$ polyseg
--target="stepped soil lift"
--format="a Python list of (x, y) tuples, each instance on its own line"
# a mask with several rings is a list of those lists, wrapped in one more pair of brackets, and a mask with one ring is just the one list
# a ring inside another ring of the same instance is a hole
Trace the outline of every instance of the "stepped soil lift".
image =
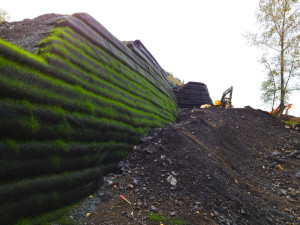
[[(177, 108), (174, 95), (159, 65), (143, 45), (138, 41), (134, 52), (117, 39), (99, 23), (87, 14), (81, 13), (65, 17), (55, 24), (55, 27), (46, 38), (41, 41), (36, 55), (30, 53), (0, 39), (0, 197), (0, 224), (10, 224), (26, 218), (31, 218), (43, 214), (53, 219), (66, 210), (67, 206), (79, 200), (95, 190), (100, 176), (112, 170), (117, 164), (150, 128), (161, 127), (170, 122), (175, 122), (177, 115)], [(36, 220), (26, 219), (32, 223)]]

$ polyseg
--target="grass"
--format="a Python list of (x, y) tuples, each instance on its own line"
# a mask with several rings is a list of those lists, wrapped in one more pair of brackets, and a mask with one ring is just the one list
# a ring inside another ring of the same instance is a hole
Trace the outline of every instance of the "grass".
[(296, 123), (297, 125), (297, 122), (289, 121), (282, 121), (289, 125), (294, 126)]
[[(139, 110), (148, 110), (154, 113), (164, 117), (167, 113), (167, 111), (162, 112), (160, 108), (154, 108), (153, 102), (151, 107), (147, 107), (147, 101), (149, 101), (151, 95), (146, 93), (142, 94), (144, 92), (142, 89), (138, 89), (135, 86), (134, 88), (135, 82), (130, 82), (124, 78), (122, 74), (118, 74), (110, 68), (100, 74), (98, 67), (105, 68), (105, 66), (101, 64), (97, 61), (84, 53), (82, 50), (77, 48), (76, 46), (72, 46), (64, 41), (56, 38), (51, 42), (55, 41), (51, 45), (47, 45), (48, 50), (45, 52), (51, 51), (51, 54), (58, 54), (62, 57), (71, 59), (71, 66), (82, 70), (95, 80), (100, 82), (102, 87), (101, 90), (93, 88), (94, 91), (100, 91), (112, 99), (116, 99), (121, 102), (131, 106), (135, 108), (140, 104)], [(166, 107), (161, 102), (160, 107)], [(134, 101), (127, 101), (134, 97)], [(109, 87), (111, 90), (105, 92)], [(128, 93), (128, 91), (133, 93), (134, 95)], [(86, 63), (83, 59), (88, 60)], [(71, 51), (73, 54), (69, 55)], [(142, 95), (143, 98), (138, 97)], [(103, 78), (105, 82), (103, 84)], [(124, 96), (125, 93), (128, 96)], [(134, 102), (136, 104), (131, 104)], [(47, 56), (47, 53), (44, 54)]]
[(157, 222), (158, 224), (163, 223), (163, 224), (176, 225), (185, 225), (186, 223), (184, 221), (177, 218), (172, 218), (164, 216), (160, 214), (152, 213), (148, 213), (147, 215), (149, 219), (150, 220), (154, 222)]
[[(170, 89), (168, 90), (172, 91), (167, 83), (163, 78), (159, 72), (153, 72), (157, 69), (156, 68), (152, 68), (148, 66), (145, 62), (141, 60), (132, 52), (124, 45), (121, 42), (113, 40), (105, 31), (102, 35), (101, 33), (103, 32), (99, 32), (98, 27), (94, 27), (94, 25), (92, 21), (81, 21), (81, 22), (89, 24), (89, 28), (80, 25), (76, 27), (78, 29), (80, 33), (85, 34), (85, 36), (96, 44), (100, 44), (102, 48), (106, 49), (106, 45), (110, 46), (108, 52), (116, 52), (123, 58), (127, 59), (127, 61), (130, 61), (135, 65), (134, 68), (139, 68), (143, 70), (143, 72), (149, 73), (150, 76), (152, 76), (151, 78), (148, 76), (148, 81), (150, 81), (151, 83), (151, 79), (152, 78), (153, 79), (152, 83), (156, 86), (156, 78), (160, 78), (159, 84), (165, 85), (165, 89), (161, 89), (157, 87), (158, 89), (164, 93), (164, 91)], [(83, 32), (86, 30), (91, 28), (94, 31), (98, 33), (99, 35), (96, 40), (94, 36), (88, 36), (89, 32)], [(68, 23), (64, 23), (67, 24), (72, 27), (72, 22)], [(99, 27), (99, 24), (95, 25)], [(78, 19), (81, 20), (81, 18)]]
[(29, 52), (14, 45), (10, 43), (5, 41), (0, 38), (0, 54), (3, 53), (7, 53), (3, 55), (5, 55), (9, 58), (10, 57), (6, 54), (9, 53), (11, 54), (9, 55), (14, 55), (16, 58), (19, 57), (31, 60), (31, 61), (35, 61), (40, 63), (46, 65), (46, 61), (43, 58)]
[(76, 223), (71, 219), (67, 216), (71, 211), (75, 205), (76, 204), (71, 204), (73, 205), (68, 206), (52, 211), (48, 212), (36, 217), (22, 219), (18, 221), (15, 225), (47, 225), (55, 223), (57, 223), (61, 225), (75, 225)]
[[(158, 96), (158, 99), (164, 99), (168, 101), (167, 105), (172, 104), (171, 99), (166, 98), (166, 93), (157, 92), (157, 85), (154, 85), (148, 80), (133, 69), (139, 67), (130, 67), (130, 68), (123, 64), (116, 58), (111, 56), (111, 52), (106, 52), (97, 45), (93, 44), (84, 37), (73, 31), (69, 28), (54, 28), (53, 36), (66, 40), (74, 46), (74, 45), (78, 47), (91, 57), (94, 57), (98, 62), (101, 61), (106, 65), (111, 65), (110, 68), (128, 77), (126, 78), (132, 81), (130, 82), (142, 84), (142, 87), (151, 90), (151, 95)], [(121, 59), (123, 59), (123, 63), (126, 58), (124, 55)], [(52, 38), (50, 36), (49, 40)], [(108, 58), (111, 60), (106, 60)], [(146, 71), (141, 71), (144, 72)]]

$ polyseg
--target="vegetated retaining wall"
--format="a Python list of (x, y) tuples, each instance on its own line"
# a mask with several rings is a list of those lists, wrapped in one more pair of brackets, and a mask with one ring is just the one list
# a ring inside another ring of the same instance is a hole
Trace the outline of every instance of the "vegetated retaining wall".
[(177, 101), (178, 107), (181, 108), (187, 108), (200, 107), (201, 105), (208, 104), (213, 105), (213, 103), (206, 85), (204, 83), (196, 82), (188, 82), (188, 83), (178, 87), (173, 88)]
[(0, 190), (0, 224), (13, 223), (22, 218), (30, 217), (52, 211), (44, 215), (51, 218), (64, 211), (64, 207), (79, 200), (95, 190), (101, 175), (113, 169), (117, 164), (151, 127), (161, 127), (176, 120), (177, 112), (176, 100), (163, 72), (147, 56), (134, 53), (125, 45), (119, 41), (99, 23), (89, 15), (81, 13), (66, 17), (56, 24), (50, 35), (41, 42), (36, 56), (0, 39)]

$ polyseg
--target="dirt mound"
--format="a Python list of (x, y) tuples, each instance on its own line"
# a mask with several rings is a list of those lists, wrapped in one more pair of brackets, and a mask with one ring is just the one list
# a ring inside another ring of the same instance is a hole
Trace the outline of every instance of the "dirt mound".
[(55, 14), (51, 14), (47, 14), (37, 17), (33, 19), (25, 19), (22, 21), (12, 22), (10, 23), (6, 22), (0, 24), (0, 38), (6, 41), (14, 44), (32, 53), (36, 52), (38, 48), (38, 44), (48, 35), (50, 30), (55, 27), (56, 22), (60, 20), (66, 16)]
[[(300, 166), (300, 136), (297, 131), (285, 128), (285, 124), (265, 112), (248, 108), (242, 109), (187, 109), (180, 112), (178, 123), (169, 125), (165, 128), (152, 130), (148, 137), (141, 139), (144, 143), (136, 147), (127, 158), (119, 164), (120, 171), (105, 178), (105, 183), (101, 190), (86, 202), (93, 201), (94, 210), (90, 208), (80, 214), (85, 218), (85, 224), (160, 224), (217, 224), (297, 224), (300, 220), (299, 188), (300, 184), (299, 174)], [(82, 208), (79, 204), (71, 216), (81, 223), (83, 218), (75, 217)], [(120, 195), (124, 196), (131, 204), (122, 199)], [(97, 198), (102, 202), (94, 203)]]

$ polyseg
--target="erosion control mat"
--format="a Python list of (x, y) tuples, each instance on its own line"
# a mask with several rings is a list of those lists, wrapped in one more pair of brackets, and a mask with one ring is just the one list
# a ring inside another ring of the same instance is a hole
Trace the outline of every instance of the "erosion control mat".
[(153, 129), (147, 138), (142, 139), (143, 143), (135, 147), (128, 157), (119, 164), (120, 172), (105, 177), (105, 184), (97, 193), (76, 208), (71, 216), (81, 224), (213, 224), (299, 224), (300, 220), (299, 189), (300, 185), (300, 133), (294, 130), (286, 128), (284, 123), (267, 113), (247, 107), (243, 109), (222, 109), (218, 108), (204, 109), (186, 109), (180, 112), (178, 122), (161, 129)]
[(32, 20), (0, 24), (0, 224), (41, 224), (61, 217), (69, 207), (95, 191), (101, 176), (114, 170), (119, 161), (123, 159), (133, 147), (151, 128), (160, 127), (177, 120), (177, 107), (174, 94), (158, 64), (151, 63), (146, 56), (138, 55), (128, 48), (92, 17), (84, 13), (77, 13), (70, 16), (52, 14), (43, 15)]

